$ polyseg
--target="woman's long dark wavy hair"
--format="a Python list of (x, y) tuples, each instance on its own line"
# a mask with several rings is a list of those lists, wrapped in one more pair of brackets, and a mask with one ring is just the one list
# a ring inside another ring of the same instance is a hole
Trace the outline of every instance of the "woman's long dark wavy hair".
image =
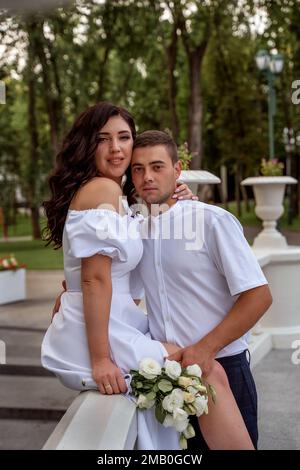
[[(107, 102), (101, 102), (89, 108), (78, 117), (63, 141), (61, 149), (57, 155), (56, 160), (56, 165), (49, 178), (49, 183), (52, 196), (49, 200), (43, 203), (44, 208), (47, 218), (47, 225), (44, 232), (44, 239), (48, 245), (52, 243), (56, 249), (62, 247), (62, 242), (63, 230), (69, 206), (73, 197), (80, 187), (99, 174), (95, 162), (95, 154), (99, 142), (97, 136), (100, 130), (112, 116), (120, 115), (127, 123), (130, 127), (133, 139), (136, 137), (136, 132), (134, 120), (127, 110)], [(128, 198), (131, 204), (134, 190), (131, 177), (130, 168), (126, 170), (126, 181), (123, 188), (124, 193)]]

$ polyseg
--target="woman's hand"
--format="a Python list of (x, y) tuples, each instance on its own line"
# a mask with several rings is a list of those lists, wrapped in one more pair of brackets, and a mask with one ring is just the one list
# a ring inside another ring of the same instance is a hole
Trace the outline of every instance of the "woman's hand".
[(64, 291), (60, 293), (58, 297), (56, 298), (54, 306), (52, 311), (51, 322), (53, 321), (53, 318), (55, 314), (59, 311), (61, 303), (61, 297), (66, 290), (66, 282), (65, 279), (62, 283), (62, 288), (63, 286)]
[(197, 200), (199, 199), (198, 196), (194, 195), (186, 183), (177, 182), (177, 187), (173, 196), (172, 197), (172, 198), (180, 200)]
[(121, 371), (111, 360), (110, 358), (104, 358), (99, 361), (93, 367), (93, 378), (95, 382), (96, 382), (101, 393), (110, 395), (115, 394), (125, 393), (127, 390), (127, 386)]

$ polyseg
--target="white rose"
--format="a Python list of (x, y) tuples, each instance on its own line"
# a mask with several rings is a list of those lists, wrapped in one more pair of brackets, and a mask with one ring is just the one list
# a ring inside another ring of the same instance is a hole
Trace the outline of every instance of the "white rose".
[(192, 394), (194, 395), (198, 394), (198, 389), (193, 386), (189, 386), (188, 388), (187, 386), (187, 391)]
[(198, 417), (202, 415), (203, 413), (207, 414), (208, 412), (207, 401), (207, 397), (203, 396), (197, 396), (194, 402), (193, 401), (193, 405), (196, 411), (196, 416)]
[(174, 420), (172, 415), (168, 413), (165, 418), (163, 424), (164, 427), (170, 427), (174, 426)]
[(183, 387), (187, 388), (187, 387), (192, 385), (193, 381), (191, 378), (182, 376), (183, 377), (179, 377), (178, 382), (179, 385)]
[(163, 399), (162, 404), (163, 408), (167, 411), (171, 413), (177, 408), (181, 408), (183, 406), (184, 402), (183, 394), (182, 390), (178, 389), (173, 389), (173, 391)]
[(157, 377), (157, 376), (161, 374), (161, 367), (154, 359), (146, 358), (141, 361), (140, 360), (139, 369), (139, 373), (147, 379), (153, 379)]
[(137, 406), (142, 409), (148, 409), (155, 405), (155, 400), (149, 400), (142, 394), (140, 395), (139, 396), (137, 402)]
[(189, 422), (188, 418), (188, 414), (182, 409), (180, 408), (176, 408), (173, 413), (174, 426), (177, 431), (179, 432), (183, 432), (188, 426)]
[(201, 378), (202, 374), (202, 371), (199, 365), (198, 364), (194, 364), (194, 365), (187, 366), (186, 371), (187, 374), (193, 376)]
[(184, 401), (187, 403), (192, 403), (195, 399), (195, 395), (194, 395), (191, 393), (187, 392), (183, 392), (184, 397)]
[(180, 376), (182, 370), (180, 364), (176, 361), (172, 361), (166, 360), (165, 363), (165, 372), (170, 378), (175, 380), (176, 379)]
[(199, 383), (196, 383), (194, 380), (192, 386), (197, 390), (201, 392), (207, 393), (207, 389), (206, 386)]
[(187, 439), (192, 438), (195, 436), (195, 431), (192, 425), (190, 423), (185, 430), (183, 432), (184, 435)]

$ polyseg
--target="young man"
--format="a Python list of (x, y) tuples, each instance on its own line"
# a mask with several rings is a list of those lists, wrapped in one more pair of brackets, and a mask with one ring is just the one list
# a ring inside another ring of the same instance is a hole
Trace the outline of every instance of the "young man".
[[(255, 384), (250, 370), (247, 346), (247, 333), (271, 305), (272, 299), (267, 283), (258, 263), (243, 234), (242, 227), (234, 216), (221, 208), (196, 201), (176, 201), (172, 197), (181, 168), (175, 143), (168, 134), (158, 131), (148, 131), (139, 135), (135, 141), (132, 162), (132, 176), (136, 191), (146, 204), (151, 214), (142, 224), (144, 251), (143, 257), (133, 276), (135, 280), (140, 279), (144, 287), (151, 335), (154, 339), (178, 344), (182, 349), (168, 359), (180, 361), (183, 367), (197, 362), (205, 374), (209, 372), (214, 358), (218, 359), (226, 371), (230, 385), (254, 445), (257, 446), (257, 398)], [(206, 448), (203, 439), (201, 449)]]

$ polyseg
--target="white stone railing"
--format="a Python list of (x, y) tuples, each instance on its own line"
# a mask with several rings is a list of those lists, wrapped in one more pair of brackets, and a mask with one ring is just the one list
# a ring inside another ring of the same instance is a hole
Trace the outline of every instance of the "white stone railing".
[(119, 395), (111, 395), (113, 396), (102, 395), (96, 391), (87, 391), (79, 394), (75, 399), (50, 436), (42, 450), (130, 450), (134, 448), (137, 435), (137, 430), (136, 409), (135, 405), (123, 396)]
[(300, 338), (300, 316), (299, 312), (300, 298), (300, 247), (287, 246), (285, 249), (255, 249), (254, 252), (259, 263), (268, 281), (273, 298), (273, 303), (267, 312), (256, 326), (252, 330), (249, 340), (249, 347), (253, 359), (252, 363), (254, 367), (272, 348), (277, 349), (291, 349), (294, 341)]

